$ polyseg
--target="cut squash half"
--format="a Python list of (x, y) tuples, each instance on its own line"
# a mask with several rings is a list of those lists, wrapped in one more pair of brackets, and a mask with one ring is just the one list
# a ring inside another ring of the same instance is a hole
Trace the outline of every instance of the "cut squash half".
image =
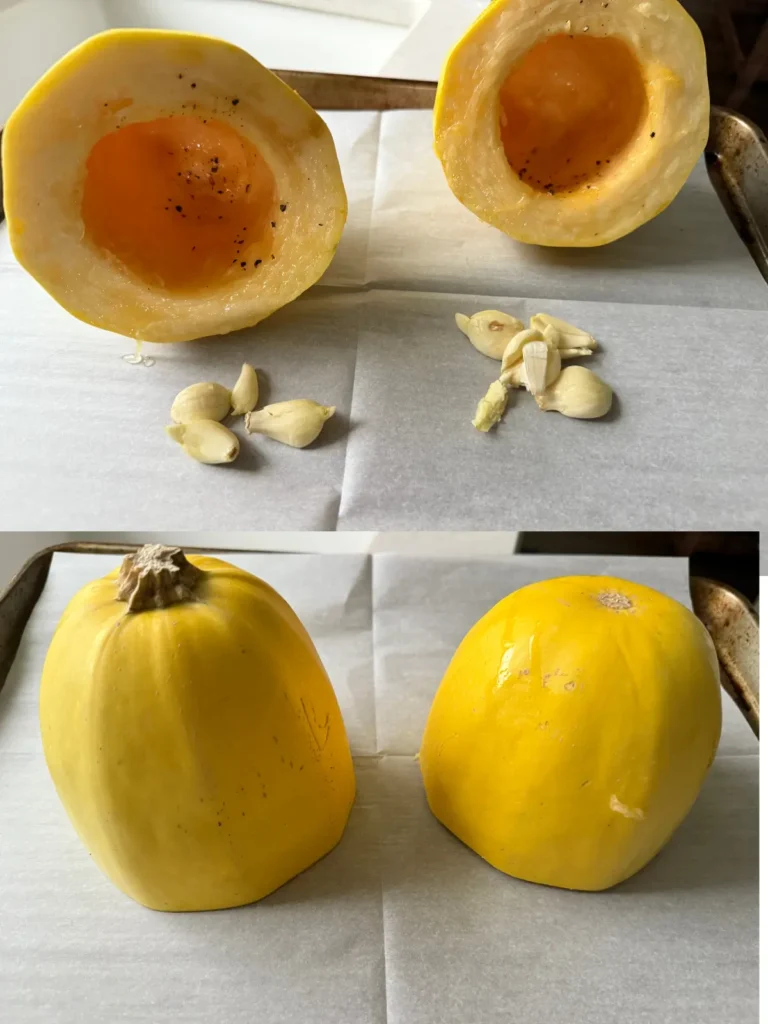
[(661, 212), (679, 192), (701, 154), (708, 136), (709, 100), (704, 47), (699, 28), (676, 0), (560, 0), (543, 6), (527, 0), (497, 0), (486, 9), (448, 56), (439, 84), (434, 117), (435, 148), (455, 196), (478, 217), (519, 241), (549, 246), (598, 246), (622, 237)]
[(68, 54), (35, 85), (9, 119), (3, 135), (5, 206), (12, 248), (20, 264), (69, 312), (90, 324), (143, 341), (178, 341), (225, 333), (256, 324), (316, 282), (331, 261), (345, 224), (347, 203), (334, 145), (324, 121), (290, 88), (246, 52), (222, 40), (186, 33), (152, 30), (115, 30), (93, 37)]

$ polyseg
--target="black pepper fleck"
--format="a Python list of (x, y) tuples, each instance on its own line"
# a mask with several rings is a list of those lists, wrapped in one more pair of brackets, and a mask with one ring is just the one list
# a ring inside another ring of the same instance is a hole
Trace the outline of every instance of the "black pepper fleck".
[(239, 100), (238, 98), (233, 98), (232, 101), (232, 105), (234, 106), (238, 105), (240, 101)]
[(650, 135), (651, 138), (654, 138), (656, 134), (655, 132), (651, 132)]
[(251, 186), (249, 182), (247, 185), (246, 183), (245, 191), (246, 193), (250, 192)]
[(183, 208), (181, 205), (176, 205), (176, 207), (175, 208), (177, 212), (181, 212)]
[(191, 87), (192, 89), (196, 88), (196, 83), (191, 83)]
[(287, 208), (287, 204), (280, 204), (280, 210), (281, 212), (285, 212)]
[(261, 264), (262, 260), (260, 259), (258, 259), (254, 261), (254, 267), (258, 267)]
[(269, 223), (271, 223), (271, 227), (274, 228), (276, 227), (276, 223), (277, 222), (273, 221)]
[(241, 267), (244, 268), (245, 268), (247, 264), (246, 263), (244, 260), (242, 263), (241, 261)]

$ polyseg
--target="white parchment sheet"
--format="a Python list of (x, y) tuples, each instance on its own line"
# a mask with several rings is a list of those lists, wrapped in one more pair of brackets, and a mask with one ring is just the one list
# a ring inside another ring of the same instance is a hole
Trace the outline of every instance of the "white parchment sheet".
[(456, 646), (475, 620), (511, 590), (540, 578), (576, 572), (610, 573), (652, 585), (688, 603), (686, 560), (512, 556), (504, 559), (428, 560), (398, 556), (232, 555), (230, 560), (268, 580), (292, 603), (315, 641), (337, 691), (354, 752), (358, 794), (347, 831), (336, 851), (261, 903), (231, 911), (169, 915), (145, 910), (117, 891), (90, 861), (59, 804), (42, 759), (37, 713), (39, 677), (49, 638), (68, 599), (82, 584), (114, 567), (113, 557), (58, 554), (0, 699), (0, 1017), (9, 1024), (495, 1024), (756, 1024), (758, 973), (758, 743), (727, 696), (722, 745), (698, 802), (669, 845), (643, 872), (614, 890), (600, 894), (574, 893), (522, 883), (492, 869), (440, 826), (427, 810), (415, 754), (432, 697)]
[[(768, 367), (768, 290), (709, 183), (703, 161), (667, 212), (612, 246), (589, 250), (549, 250), (517, 244), (471, 215), (452, 197), (431, 147), (430, 111), (328, 113), (349, 197), (351, 214), (336, 258), (318, 287), (255, 328), (226, 337), (184, 344), (144, 346), (155, 366), (133, 366), (121, 360), (133, 343), (82, 324), (65, 313), (16, 263), (0, 227), (0, 491), (0, 528), (87, 530), (150, 529), (398, 529), (631, 527), (754, 528), (768, 497), (762, 441), (768, 431), (763, 385)], [(516, 312), (554, 312), (597, 334), (602, 353), (590, 363), (614, 386), (618, 400), (607, 421), (585, 423), (538, 413), (529, 397), (519, 394), (495, 436), (481, 436), (469, 425), (477, 402), (494, 376), (495, 364), (476, 353), (454, 325), (454, 314), (491, 307)], [(189, 460), (163, 432), (172, 399), (181, 388), (201, 379), (233, 384), (245, 359), (263, 374), (265, 402), (306, 396), (339, 408), (314, 450), (296, 451), (262, 438), (245, 438), (235, 466), (206, 468)]]

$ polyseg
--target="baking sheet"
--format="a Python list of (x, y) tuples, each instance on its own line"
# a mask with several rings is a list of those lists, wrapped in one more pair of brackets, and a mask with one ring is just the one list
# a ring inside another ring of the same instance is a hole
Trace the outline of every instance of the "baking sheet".
[[(10, 252), (5, 225), (0, 230), (0, 480), (11, 500), (0, 504), (0, 528), (84, 530), (154, 529), (334, 529), (492, 528), (659, 525), (710, 529), (755, 527), (768, 487), (753, 441), (767, 429), (763, 387), (768, 356), (768, 289), (720, 205), (701, 165), (672, 206), (649, 225), (606, 249), (558, 251), (519, 245), (474, 218), (451, 196), (431, 149), (429, 111), (329, 113), (350, 198), (350, 218), (335, 260), (319, 286), (257, 327), (220, 339), (173, 345), (145, 345), (154, 367), (130, 365), (121, 359), (133, 343), (73, 320), (17, 265)], [(617, 407), (607, 422), (585, 424), (539, 413), (521, 397), (496, 436), (480, 437), (468, 423), (493, 376), (494, 364), (478, 355), (455, 328), (453, 314), (485, 308), (562, 313), (597, 334), (603, 353), (593, 364), (617, 390)], [(232, 467), (202, 467), (186, 457), (163, 432), (172, 398), (182, 387), (205, 378), (233, 384), (245, 359), (265, 375), (264, 402), (305, 396), (339, 408), (325, 429), (315, 450), (295, 451), (265, 439), (243, 437), (241, 456)]]
[(359, 794), (343, 841), (328, 857), (261, 903), (237, 910), (168, 916), (145, 910), (118, 892), (91, 863), (63, 813), (43, 764), (37, 719), (37, 682), (48, 641), (66, 602), (78, 587), (117, 564), (113, 557), (56, 554), (45, 590), (29, 622), (14, 667), (0, 695), (0, 1007), (12, 1024), (72, 1024), (101, 1020), (122, 1024), (207, 1024), (214, 1020), (235, 1024), (507, 1024), (511, 1020), (569, 1024), (679, 1024), (750, 1024), (757, 1021), (758, 953), (757, 741), (731, 702), (725, 698), (722, 746), (696, 806), (669, 845), (648, 868), (616, 889), (602, 894), (571, 893), (518, 882), (490, 868), (439, 825), (428, 813), (414, 756), (431, 697), (458, 642), (476, 618), (512, 589), (540, 578), (574, 572), (609, 572), (655, 586), (688, 604), (686, 560), (524, 556), (467, 560), (406, 558), (401, 556), (233, 555), (231, 561), (262, 576), (283, 593), (304, 620), (336, 685), (354, 752)]

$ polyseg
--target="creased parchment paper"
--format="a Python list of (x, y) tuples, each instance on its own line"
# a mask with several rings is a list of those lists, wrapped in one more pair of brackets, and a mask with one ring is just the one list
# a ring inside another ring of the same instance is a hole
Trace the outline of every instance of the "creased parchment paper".
[(269, 581), (292, 603), (318, 646), (341, 703), (355, 757), (358, 794), (345, 837), (329, 856), (259, 904), (228, 911), (177, 915), (149, 912), (118, 892), (91, 862), (59, 804), (42, 758), (37, 713), (39, 677), (48, 641), (68, 599), (82, 584), (114, 567), (113, 557), (58, 554), (0, 697), (0, 1008), (8, 1024), (380, 1024), (681, 1024), (756, 1024), (758, 973), (758, 744), (727, 696), (722, 746), (699, 799), (668, 847), (641, 874), (603, 894), (572, 893), (515, 881), (489, 867), (438, 824), (426, 807), (415, 753), (432, 696), (457, 644), (476, 619), (509, 591), (538, 579), (570, 573), (609, 573), (644, 582), (688, 603), (685, 560), (511, 556), (503, 559), (431, 560), (403, 556), (233, 555), (229, 559)]
[[(155, 366), (132, 366), (120, 358), (134, 349), (131, 342), (84, 325), (64, 312), (13, 260), (4, 224), (0, 229), (0, 479), (6, 500), (0, 503), (0, 528), (86, 530), (228, 529), (537, 528), (621, 527), (750, 528), (768, 497), (759, 444), (767, 429), (763, 384), (768, 366), (768, 289), (724, 212), (701, 164), (672, 206), (647, 226), (611, 246), (589, 250), (548, 250), (517, 244), (475, 218), (452, 197), (431, 148), (430, 111), (329, 113), (349, 198), (350, 216), (335, 260), (317, 288), (253, 329), (195, 343), (144, 346)], [(494, 378), (494, 365), (474, 351), (454, 325), (454, 313), (490, 308), (564, 314), (596, 334), (603, 354), (592, 363), (615, 388), (618, 402), (607, 423), (573, 423), (554, 413), (544, 416), (520, 396), (495, 437), (479, 437), (470, 424), (476, 403)], [(263, 376), (263, 402), (307, 397), (339, 408), (314, 450), (296, 451), (262, 438), (242, 438), (242, 453), (233, 467), (213, 468), (194, 464), (163, 432), (174, 395), (199, 379), (233, 385), (243, 361), (252, 362)]]

